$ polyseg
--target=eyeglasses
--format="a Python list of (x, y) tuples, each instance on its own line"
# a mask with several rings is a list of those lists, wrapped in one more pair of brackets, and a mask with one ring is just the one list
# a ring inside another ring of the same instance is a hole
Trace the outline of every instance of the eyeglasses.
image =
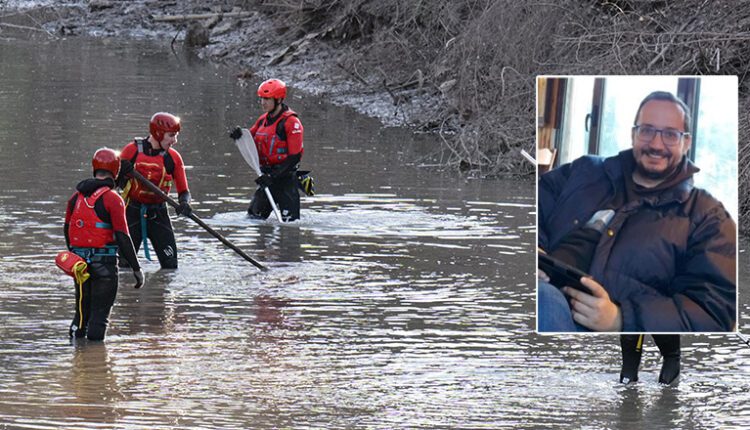
[(653, 141), (658, 133), (660, 132), (663, 143), (668, 146), (674, 146), (681, 142), (682, 138), (690, 133), (672, 129), (658, 129), (654, 127), (645, 125), (636, 125), (632, 128), (637, 138), (642, 141), (649, 142)]

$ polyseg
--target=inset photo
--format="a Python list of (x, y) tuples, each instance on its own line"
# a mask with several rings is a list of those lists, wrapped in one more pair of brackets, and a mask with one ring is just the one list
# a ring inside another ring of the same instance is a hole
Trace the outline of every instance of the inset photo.
[(538, 76), (537, 81), (537, 224), (538, 228), (537, 333), (721, 333), (737, 331), (738, 101), (737, 76)]

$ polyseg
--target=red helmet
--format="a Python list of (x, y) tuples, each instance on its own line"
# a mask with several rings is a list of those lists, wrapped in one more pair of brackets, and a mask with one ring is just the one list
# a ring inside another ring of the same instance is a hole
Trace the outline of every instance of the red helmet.
[(176, 133), (179, 132), (181, 127), (180, 118), (169, 113), (163, 112), (157, 112), (151, 118), (149, 126), (149, 132), (158, 142), (162, 141), (165, 133), (170, 132)]
[(282, 99), (286, 98), (286, 85), (283, 81), (276, 79), (269, 79), (260, 84), (257, 93), (259, 97), (265, 98)]
[(117, 177), (120, 169), (120, 158), (119, 153), (112, 149), (104, 147), (96, 151), (92, 159), (92, 164), (94, 173), (98, 170), (104, 170), (110, 172), (115, 179)]

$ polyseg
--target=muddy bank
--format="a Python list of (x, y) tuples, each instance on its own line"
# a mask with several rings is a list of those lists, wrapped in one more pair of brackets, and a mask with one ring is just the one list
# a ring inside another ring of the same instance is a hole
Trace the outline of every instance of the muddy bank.
[(414, 84), (404, 85), (389, 83), (365, 84), (359, 70), (351, 69), (347, 58), (353, 56), (352, 52), (325, 40), (331, 28), (296, 36), (260, 7), (249, 2), (213, 2), (215, 6), (206, 6), (201, 2), (186, 2), (145, 0), (127, 2), (105, 1), (78, 2), (73, 4), (57, 1), (17, 1), (9, 3), (1, 15), (5, 32), (23, 33), (52, 38), (87, 36), (110, 38), (152, 39), (170, 46), (179, 54), (187, 48), (199, 56), (235, 68), (238, 77), (252, 86), (269, 77), (280, 77), (292, 87), (292, 97), (300, 97), (307, 93), (328, 98), (335, 104), (349, 106), (362, 113), (380, 119), (386, 126), (411, 126), (417, 128), (438, 118), (441, 102), (438, 96), (427, 91), (409, 91)]
[[(2, 22), (13, 19), (28, 26), (43, 29), (56, 37), (77, 35), (148, 38), (182, 49), (189, 41), (200, 56), (235, 67), (251, 86), (270, 76), (279, 76), (298, 90), (330, 98), (333, 103), (348, 105), (389, 125), (406, 125), (416, 130), (438, 133), (440, 145), (430, 157), (449, 167), (467, 169), (482, 175), (512, 174), (533, 177), (532, 167), (518, 155), (521, 148), (533, 153), (535, 132), (534, 77), (539, 74), (738, 74), (741, 118), (748, 114), (747, 72), (750, 62), (746, 31), (750, 16), (750, 3), (732, 4), (690, 0), (682, 2), (597, 1), (515, 2), (506, 0), (417, 2), (412, 0), (372, 0), (295, 2), (286, 0), (185, 1), (147, 0), (125, 2), (102, 0), (79, 2), (10, 0), (5, 8), (26, 8), (25, 12), (11, 17), (4, 11)], [(746, 154), (748, 125), (740, 120), (740, 154)], [(740, 168), (741, 190), (750, 182), (750, 170)], [(740, 191), (743, 216), (750, 206), (750, 194)], [(748, 162), (742, 155), (741, 166)]]
[[(485, 133), (489, 129), (498, 129), (497, 113), (486, 112), (480, 107), (458, 107), (452, 95), (460, 85), (446, 59), (440, 67), (442, 71), (436, 75), (432, 58), (452, 45), (457, 39), (442, 37), (435, 46), (414, 46), (414, 41), (398, 32), (407, 28), (396, 28), (398, 19), (416, 22), (419, 8), (408, 12), (410, 16), (396, 17), (389, 23), (382, 20), (380, 6), (370, 11), (355, 3), (351, 4), (353, 15), (348, 12), (348, 6), (334, 2), (330, 8), (314, 7), (301, 9), (283, 2), (272, 5), (262, 1), (230, 1), (213, 3), (146, 0), (133, 2), (95, 1), (70, 3), (58, 1), (14, 1), (7, 4), (1, 20), (16, 26), (12, 30), (43, 36), (52, 38), (81, 36), (154, 39), (179, 50), (190, 49), (202, 57), (236, 68), (239, 77), (251, 85), (272, 76), (282, 78), (296, 90), (328, 98), (335, 104), (350, 106), (360, 112), (380, 119), (387, 126), (408, 126), (417, 131), (436, 132), (440, 143), (432, 154), (425, 154), (425, 162), (470, 171), (480, 175), (506, 174), (532, 177), (533, 168), (518, 155), (517, 146), (533, 151), (533, 79), (523, 83), (524, 91), (514, 96), (526, 100), (525, 114), (506, 115), (503, 125), (505, 133)], [(469, 16), (482, 10), (462, 11), (457, 9), (450, 19), (453, 27), (461, 25), (461, 15)], [(521, 82), (523, 76), (509, 69), (507, 80)], [(427, 43), (430, 35), (422, 34), (420, 38)], [(381, 24), (383, 33), (374, 36)]]

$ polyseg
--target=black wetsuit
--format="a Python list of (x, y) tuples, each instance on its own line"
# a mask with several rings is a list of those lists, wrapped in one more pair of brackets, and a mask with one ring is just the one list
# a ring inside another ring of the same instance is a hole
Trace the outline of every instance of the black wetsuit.
[[(118, 286), (117, 251), (137, 272), (140, 268), (132, 242), (128, 235), (120, 231), (114, 231), (114, 237), (116, 245), (108, 249), (76, 248), (70, 246), (69, 231), (69, 226), (66, 222), (64, 229), (64, 234), (68, 248), (83, 258), (87, 261), (89, 278), (81, 285), (75, 284), (75, 314), (69, 330), (69, 336), (79, 338), (86, 337), (90, 340), (104, 340), (109, 321), (109, 316), (117, 295)], [(76, 188), (80, 193), (87, 197), (103, 186), (114, 187), (114, 180), (87, 179), (79, 183)], [(95, 214), (105, 223), (112, 224), (110, 213), (105, 208), (103, 198), (99, 198), (94, 205)], [(68, 213), (72, 213), (78, 198), (77, 193), (68, 201)]]

